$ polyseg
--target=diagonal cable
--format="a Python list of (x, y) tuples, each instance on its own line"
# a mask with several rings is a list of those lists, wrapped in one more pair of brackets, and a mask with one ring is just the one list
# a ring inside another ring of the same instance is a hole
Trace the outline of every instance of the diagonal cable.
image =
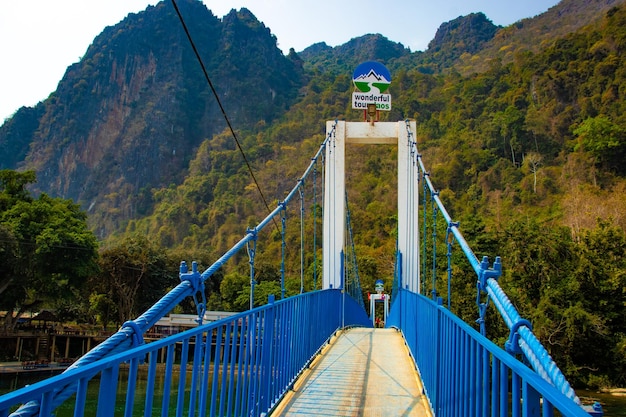
[(208, 74), (208, 72), (198, 51), (175, 0), (171, 0), (187, 37), (199, 63), (201, 67), (206, 80), (214, 96), (231, 133), (242, 156), (249, 172), (257, 188), (265, 206), (268, 212), (271, 213), (272, 211), (269, 206), (260, 186), (253, 172), (250, 164), (247, 158), (234, 130), (213, 84)]

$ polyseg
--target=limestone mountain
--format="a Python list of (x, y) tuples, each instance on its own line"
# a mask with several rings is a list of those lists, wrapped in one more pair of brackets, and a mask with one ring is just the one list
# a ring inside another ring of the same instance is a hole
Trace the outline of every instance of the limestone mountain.
[(310, 70), (317, 70), (321, 72), (335, 74), (349, 72), (362, 62), (370, 60), (377, 60), (388, 63), (402, 57), (407, 57), (411, 55), (411, 51), (400, 43), (394, 42), (379, 34), (368, 34), (353, 39), (342, 45), (332, 48), (323, 42), (312, 45), (298, 54), (304, 60), (306, 68)]
[[(228, 127), (172, 6), (167, 2), (162, 2), (106, 28), (93, 42), (79, 62), (70, 66), (53, 94), (34, 108), (22, 108), (0, 127), (0, 168), (34, 169), (37, 173), (36, 190), (75, 200), (88, 212), (90, 223), (102, 238), (123, 230), (128, 221), (154, 213), (156, 200), (167, 190), (184, 183), (194, 166), (213, 173), (215, 178), (204, 186), (211, 188), (220, 184), (220, 178), (238, 172), (243, 165), (240, 157), (226, 158), (218, 152), (235, 148), (233, 141), (220, 134)], [(502, 33), (514, 33), (528, 49), (539, 50), (552, 34), (556, 37), (604, 17), (606, 8), (626, 0), (564, 0), (548, 12), (552, 18), (541, 15), (506, 28), (498, 28), (480, 12), (442, 24), (426, 52), (414, 52), (380, 34), (366, 34), (334, 48), (320, 42), (297, 54), (293, 49), (286, 57), (277, 46), (277, 38), (248, 9), (233, 10), (220, 20), (198, 0), (181, 0), (179, 5), (191, 35), (233, 125), (249, 145), (250, 157), (261, 166), (281, 152), (278, 143), (288, 146), (318, 132), (323, 120), (349, 115), (350, 73), (363, 60), (382, 60), (399, 78), (393, 94), (399, 91), (391, 117), (426, 117), (432, 112), (411, 97), (416, 89), (423, 98), (440, 79), (424, 79), (416, 85), (405, 75), (415, 70), (425, 74), (438, 74), (460, 64), (470, 72), (480, 71), (485, 62), (500, 56), (490, 48), (509, 38)], [(307, 129), (296, 128), (292, 122), (280, 123), (284, 118), (302, 120)], [(558, 15), (566, 25), (546, 25)], [(542, 37), (531, 36), (540, 26)], [(207, 198), (217, 198), (212, 190)]]
[(450, 67), (462, 54), (472, 54), (476, 53), (482, 49), (486, 43), (492, 39), (500, 28), (492, 23), (483, 13), (473, 13), (467, 16), (462, 16), (449, 22), (442, 24), (437, 31), (433, 40), (429, 43), (427, 52), (425, 55), (426, 60), (437, 69), (440, 70)]
[(42, 102), (34, 107), (23, 107), (11, 118), (6, 121), (0, 128), (0, 169), (14, 169), (26, 158), (34, 133), (38, 129), (40, 120), (45, 110), (45, 106)]
[[(150, 208), (150, 189), (180, 183), (185, 177), (189, 163), (201, 142), (225, 129), (226, 124), (173, 8), (165, 1), (140, 13), (128, 15), (121, 23), (105, 29), (93, 42), (80, 62), (70, 66), (54, 93), (35, 109), (21, 109), (3, 130), (0, 142), (11, 157), (2, 158), (2, 167), (33, 169), (37, 172), (37, 190), (77, 201), (88, 211), (102, 238), (112, 231), (125, 219), (140, 215)], [(234, 126), (244, 129), (271, 122), (293, 102), (301, 85), (302, 71), (299, 64), (282, 55), (271, 32), (246, 9), (233, 10), (220, 21), (199, 1), (185, 0), (179, 6), (209, 74), (217, 80), (216, 89)]]
[(490, 61), (497, 59), (504, 63), (512, 62), (516, 55), (529, 51), (535, 53), (548, 46), (556, 39), (564, 36), (590, 24), (600, 22), (608, 10), (625, 2), (626, 0), (563, 0), (545, 12), (536, 16), (523, 19), (509, 26), (499, 29), (489, 41), (478, 50), (472, 51), (468, 50), (457, 59), (453, 66), (461, 73), (468, 74), (473, 72), (486, 70), (489, 66)]

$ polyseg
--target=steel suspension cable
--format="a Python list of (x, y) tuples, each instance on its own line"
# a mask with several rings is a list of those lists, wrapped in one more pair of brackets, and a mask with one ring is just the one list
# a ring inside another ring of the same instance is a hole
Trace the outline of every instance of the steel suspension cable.
[[(321, 207), (325, 207), (325, 194), (326, 190), (325, 185), (325, 178), (326, 172), (325, 168), (326, 162), (326, 147), (328, 146), (327, 143), (324, 147), (324, 151), (321, 154), (321, 177), (320, 182), (321, 188), (320, 192), (321, 198)], [(324, 223), (324, 209), (321, 212), (321, 220), (322, 226)]]
[[(200, 65), (205, 78), (213, 94), (230, 131), (243, 158), (249, 172), (266, 208), (269, 214), (273, 211), (270, 208), (263, 192), (256, 178), (249, 162), (241, 145), (232, 125), (222, 104), (218, 94), (208, 74), (207, 70), (196, 46), (192, 38), (187, 26), (175, 0), (171, 0), (186, 35), (196, 57)], [(275, 221), (274, 223), (277, 229)]]

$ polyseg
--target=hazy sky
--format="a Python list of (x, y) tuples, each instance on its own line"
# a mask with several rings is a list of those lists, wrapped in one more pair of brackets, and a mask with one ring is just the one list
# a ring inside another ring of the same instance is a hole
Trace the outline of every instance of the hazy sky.
[[(505, 26), (527, 17), (532, 17), (545, 11), (559, 2), (558, 0), (390, 0), (384, 1), (358, 0), (203, 0), (209, 9), (220, 18), (234, 8), (246, 7), (277, 36), (279, 47), (286, 53), (292, 47), (298, 52), (314, 43), (323, 41), (332, 46), (340, 45), (355, 37), (370, 33), (378, 33), (415, 51), (425, 50), (440, 24), (473, 12), (482, 12), (496, 24)], [(44, 99), (55, 90), (67, 67), (79, 60), (93, 40), (105, 27), (117, 24), (129, 13), (141, 11), (159, 1), (151, 0), (0, 0), (0, 124), (22, 106), (31, 106)]]

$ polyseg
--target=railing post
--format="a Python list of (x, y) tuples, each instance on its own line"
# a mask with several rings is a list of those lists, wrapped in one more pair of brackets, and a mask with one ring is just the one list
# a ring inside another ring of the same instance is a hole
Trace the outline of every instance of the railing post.
[(441, 332), (442, 321), (441, 316), (442, 314), (439, 302), (435, 312), (436, 323), (435, 324), (435, 349), (434, 353), (435, 371), (435, 380), (433, 386), (438, 388), (433, 390), (434, 392), (430, 394), (433, 398), (431, 398), (433, 409), (436, 415), (440, 409), (439, 399), (442, 389), (442, 385), (444, 381), (442, 378), (441, 351), (443, 349), (442, 338), (442, 330)]
[(522, 392), (523, 403), (522, 406), (522, 417), (539, 417), (541, 413), (540, 397), (538, 392), (529, 384), (523, 381)]
[(269, 410), (271, 398), (273, 377), (273, 365), (272, 361), (274, 340), (275, 314), (275, 296), (271, 293), (268, 297), (268, 304), (269, 308), (266, 311), (264, 319), (262, 344), (263, 342), (263, 350), (261, 363), (264, 385), (260, 400), (261, 405), (260, 410)]
[[(101, 380), (99, 394), (99, 398), (103, 399), (103, 401), (98, 401), (97, 416), (113, 415), (118, 379), (118, 366), (112, 366), (104, 369), (101, 374)], [(44, 409), (42, 415), (47, 415)]]

